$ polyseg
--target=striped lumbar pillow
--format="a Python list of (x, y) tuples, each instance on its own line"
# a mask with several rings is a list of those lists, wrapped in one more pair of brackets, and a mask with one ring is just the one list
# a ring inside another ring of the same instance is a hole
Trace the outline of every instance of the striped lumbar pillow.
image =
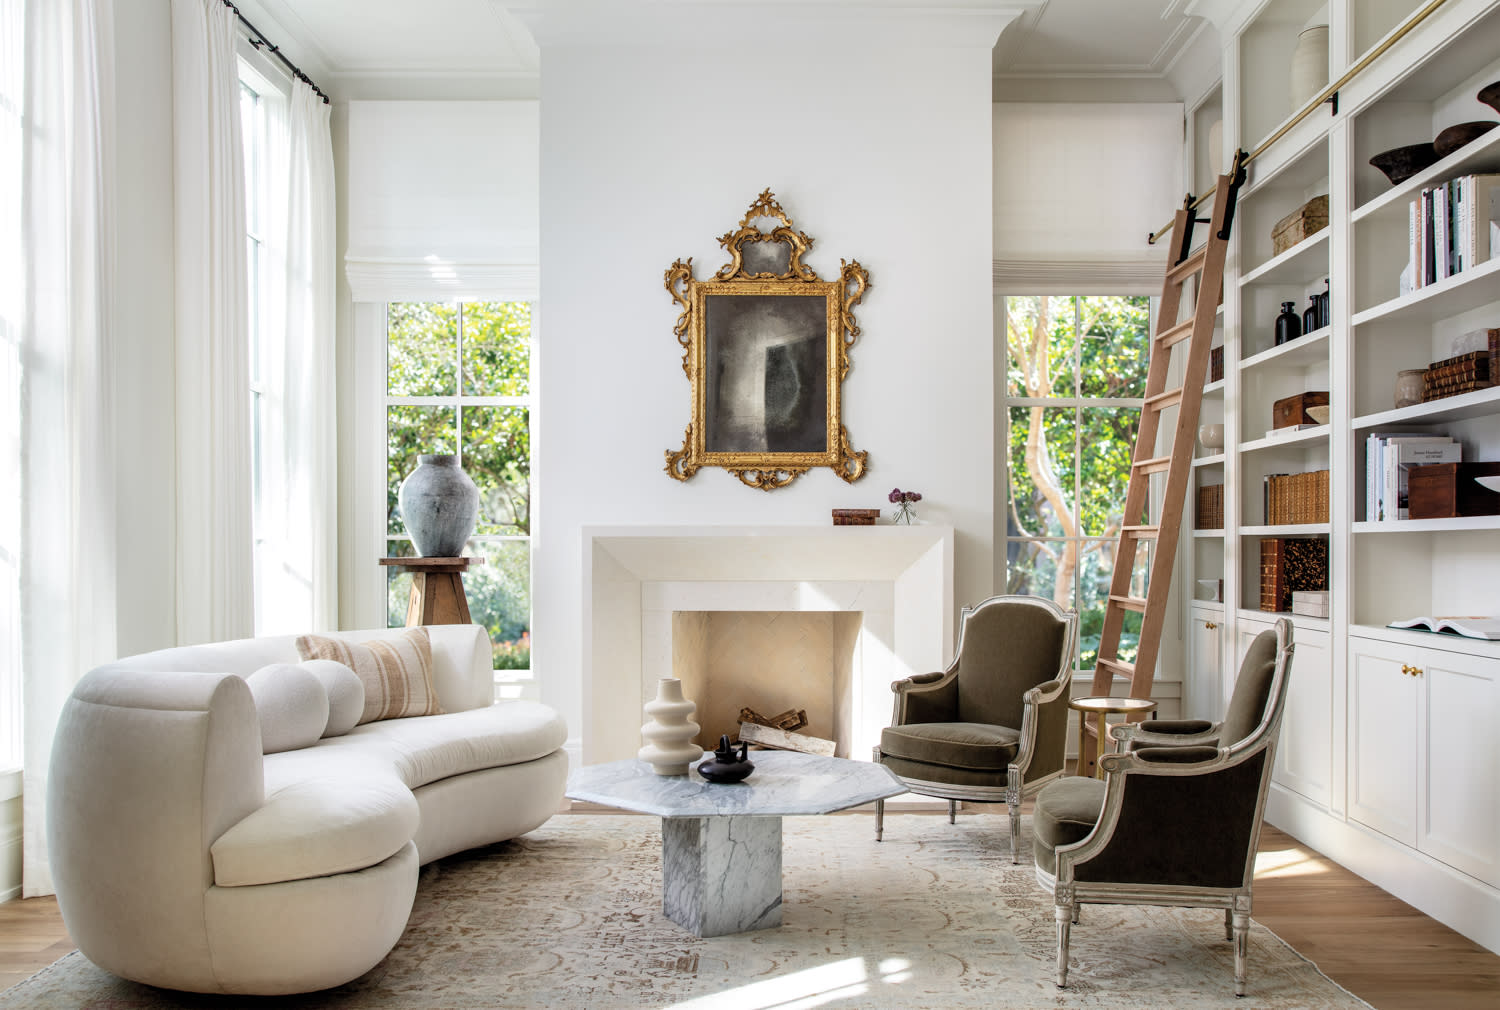
[(431, 671), (432, 661), (430, 638), (426, 627), (415, 627), (358, 643), (318, 635), (305, 635), (297, 637), (296, 646), (303, 660), (326, 659), (337, 661), (353, 669), (365, 686), (364, 707), (359, 722), (438, 714), (442, 712), (434, 688)]

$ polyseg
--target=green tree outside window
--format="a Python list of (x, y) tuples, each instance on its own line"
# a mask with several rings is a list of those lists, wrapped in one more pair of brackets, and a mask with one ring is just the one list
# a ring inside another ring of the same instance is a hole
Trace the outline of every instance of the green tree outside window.
[[(459, 453), (462, 465), (481, 491), (480, 515), (466, 553), (484, 557), (486, 563), (465, 573), (465, 588), (472, 618), (486, 627), (493, 644), (495, 669), (530, 669), (530, 527), (532, 503), (530, 445), (531, 389), (531, 304), (524, 302), (423, 303), (389, 303), (387, 311), (387, 534), (390, 556), (411, 556), (414, 552), (401, 517), (397, 497), (400, 482), (417, 466), (419, 454)], [(411, 577), (388, 570), (388, 624), (404, 624)]]

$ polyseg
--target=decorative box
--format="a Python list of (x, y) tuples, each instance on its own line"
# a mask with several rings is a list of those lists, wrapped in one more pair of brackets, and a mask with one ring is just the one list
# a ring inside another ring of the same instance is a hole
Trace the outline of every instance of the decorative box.
[(1326, 227), (1329, 222), (1329, 197), (1325, 194), (1313, 198), (1293, 212), (1277, 222), (1272, 231), (1273, 254), (1278, 255)]
[(1475, 477), (1500, 475), (1500, 462), (1458, 462), (1411, 466), (1408, 472), (1408, 518), (1414, 519), (1453, 518), (1463, 516), (1500, 515), (1500, 493), (1489, 490), (1476, 482)]
[(1307, 391), (1274, 401), (1273, 406), (1273, 429), (1287, 427), (1292, 425), (1317, 423), (1307, 412), (1307, 407), (1328, 406), (1330, 401), (1328, 391)]
[(880, 509), (852, 508), (835, 508), (831, 510), (833, 525), (875, 525), (880, 513)]

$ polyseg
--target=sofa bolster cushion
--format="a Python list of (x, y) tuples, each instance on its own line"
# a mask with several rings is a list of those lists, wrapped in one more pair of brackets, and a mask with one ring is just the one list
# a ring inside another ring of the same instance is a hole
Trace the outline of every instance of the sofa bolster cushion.
[(363, 740), (390, 751), (397, 774), (412, 789), (449, 777), (478, 770), (528, 762), (546, 756), (564, 745), (567, 733), (563, 719), (553, 708), (534, 702), (512, 701), (472, 710), (436, 716), (362, 725), (343, 738), (351, 743)]
[(293, 664), (271, 664), (257, 670), (245, 678), (254, 699), (261, 732), (262, 750), (268, 754), (305, 747), (317, 741), (322, 735), (329, 716), (328, 694), (317, 676)]
[(363, 869), (381, 863), (402, 849), (414, 836), (420, 821), (418, 804), (411, 791), (393, 777), (375, 775), (352, 777), (341, 774), (303, 779), (271, 792), (263, 805), (225, 832), (211, 847), (215, 885), (227, 887), (248, 886), (312, 878)]
[(329, 711), (326, 725), (321, 735), (327, 737), (343, 735), (359, 724), (364, 710), (364, 683), (350, 667), (335, 660), (316, 659), (302, 662), (300, 667), (312, 673), (322, 684), (327, 694)]

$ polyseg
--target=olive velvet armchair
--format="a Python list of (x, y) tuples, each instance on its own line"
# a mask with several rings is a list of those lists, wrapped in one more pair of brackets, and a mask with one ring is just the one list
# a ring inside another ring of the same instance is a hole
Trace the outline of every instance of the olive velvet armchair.
[(1070, 777), (1051, 784), (1038, 795), (1033, 812), (1033, 851), (1037, 880), (1053, 895), (1058, 938), (1056, 976), (1058, 987), (1066, 987), (1070, 931), (1082, 903), (1108, 903), (1223, 908), (1226, 938), (1233, 941), (1236, 995), (1243, 995), (1255, 856), (1286, 697), (1286, 685), (1293, 649), (1291, 623), (1284, 619), (1255, 639), (1244, 657), (1223, 721), (1151, 721), (1112, 728), (1122, 752), (1100, 756), (1105, 779)]
[[(957, 654), (945, 672), (918, 675), (892, 684), (896, 702), (892, 726), (884, 730), (873, 760), (890, 768), (913, 793), (948, 799), (951, 824), (957, 801), (1006, 802), (1010, 814), (1012, 862), (1019, 862), (1020, 807), (1023, 800), (1063, 774), (1068, 721), (1068, 697), (1074, 657), (1076, 614), (1037, 596), (1002, 595), (963, 609)], [(877, 802), (876, 839), (883, 838), (884, 801)]]

